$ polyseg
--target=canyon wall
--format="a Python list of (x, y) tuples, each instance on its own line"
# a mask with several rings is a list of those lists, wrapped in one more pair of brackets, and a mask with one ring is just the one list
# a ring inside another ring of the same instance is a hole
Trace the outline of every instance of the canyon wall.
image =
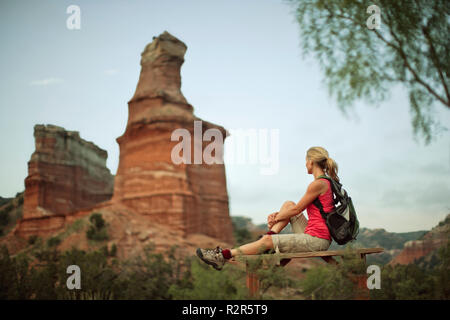
[(450, 213), (446, 218), (424, 235), (421, 239), (408, 241), (404, 244), (404, 248), (402, 250), (390, 263), (391, 265), (402, 264), (407, 264), (411, 263), (420, 258), (425, 257), (429, 255), (441, 247), (447, 244), (450, 239)]
[(444, 240), (436, 239), (428, 240), (413, 240), (406, 242), (402, 251), (389, 263), (393, 265), (398, 264), (407, 264), (411, 263), (420, 258), (427, 255), (437, 249), (445, 243)]
[(63, 227), (66, 216), (76, 211), (93, 205), (111, 198), (113, 190), (114, 178), (106, 166), (107, 152), (91, 142), (82, 139), (77, 131), (66, 131), (64, 128), (52, 125), (34, 125), (35, 150), (28, 163), (28, 175), (25, 180), (25, 189), (23, 209), (23, 217), (15, 231), (19, 236), (25, 237), (31, 235), (47, 235)]
[[(194, 144), (194, 121), (200, 121), (200, 128), (203, 133), (210, 128), (220, 132), (224, 140), (228, 134), (223, 127), (200, 119), (193, 114), (193, 108), (187, 101), (181, 91), (181, 80), (180, 71), (187, 48), (185, 44), (165, 31), (147, 46), (141, 56), (141, 72), (135, 93), (128, 105), (128, 121), (124, 134), (116, 139), (120, 148), (119, 164), (115, 180), (113, 202), (117, 201), (145, 216), (150, 220), (180, 231), (185, 235), (199, 233), (211, 236), (224, 241), (232, 242), (232, 227), (229, 211), (224, 164), (217, 163), (212, 164), (176, 163), (172, 160), (172, 152), (179, 140), (172, 141), (172, 133), (177, 129), (183, 129), (192, 136), (191, 155), (198, 151), (203, 152), (210, 142), (205, 141)], [(223, 159), (223, 154), (218, 153), (215, 157)]]

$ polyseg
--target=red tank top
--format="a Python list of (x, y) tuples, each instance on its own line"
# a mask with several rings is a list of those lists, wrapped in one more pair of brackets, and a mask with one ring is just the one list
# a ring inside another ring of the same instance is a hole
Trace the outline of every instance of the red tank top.
[[(318, 208), (311, 202), (306, 208), (308, 217), (308, 222), (306, 227), (304, 233), (320, 238), (326, 239), (331, 241), (331, 237), (327, 226), (326, 225), (325, 221), (322, 217)], [(319, 199), (322, 205), (325, 212), (327, 213), (331, 211), (335, 208), (334, 204), (333, 195), (330, 183), (330, 181), (324, 178), (319, 178), (326, 181), (328, 185), (328, 189), (323, 195), (319, 195)]]

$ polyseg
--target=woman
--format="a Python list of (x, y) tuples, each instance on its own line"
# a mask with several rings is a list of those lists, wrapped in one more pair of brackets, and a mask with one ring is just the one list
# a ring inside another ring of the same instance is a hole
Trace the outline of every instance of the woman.
[[(308, 174), (312, 174), (315, 180), (310, 183), (305, 194), (296, 205), (293, 201), (286, 201), (282, 206), (279, 212), (272, 213), (268, 217), (268, 225), (269, 231), (257, 241), (243, 245), (238, 248), (232, 249), (223, 249), (219, 247), (215, 249), (204, 249), (198, 248), (196, 253), (199, 258), (206, 263), (213, 266), (216, 270), (221, 270), (226, 261), (239, 254), (248, 255), (258, 254), (268, 250), (273, 249), (282, 253), (287, 253), (328, 250), (332, 240), (327, 226), (318, 209), (312, 202), (318, 197), (326, 213), (334, 209), (333, 195), (330, 183), (327, 179), (318, 177), (325, 174), (337, 181), (339, 181), (337, 174), (338, 169), (335, 161), (329, 157), (328, 153), (323, 147), (312, 147), (307, 151), (306, 158), (306, 166)], [(290, 221), (294, 234), (278, 234)], [(302, 212), (306, 207), (308, 218), (307, 224)]]

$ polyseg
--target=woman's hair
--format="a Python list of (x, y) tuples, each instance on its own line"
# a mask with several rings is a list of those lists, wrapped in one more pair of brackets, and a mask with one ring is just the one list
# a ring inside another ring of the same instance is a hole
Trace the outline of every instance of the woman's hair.
[(333, 179), (339, 182), (339, 178), (337, 174), (338, 172), (338, 168), (337, 164), (333, 159), (329, 157), (327, 150), (322, 147), (312, 147), (308, 149), (306, 156), (308, 160), (312, 160), (315, 163), (322, 169), (323, 169), (325, 173)]

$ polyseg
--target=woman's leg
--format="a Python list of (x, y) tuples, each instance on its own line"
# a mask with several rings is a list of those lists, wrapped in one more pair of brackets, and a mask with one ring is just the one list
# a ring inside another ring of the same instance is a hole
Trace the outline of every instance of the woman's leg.
[(260, 254), (266, 250), (268, 249), (272, 249), (273, 247), (273, 243), (270, 235), (264, 235), (263, 237), (256, 241), (240, 246), (239, 248), (231, 249), (231, 256), (242, 255), (251, 255)]
[[(270, 231), (277, 233), (281, 232), (284, 228), (290, 221), (289, 217), (288, 219), (282, 220), (273, 225)], [(281, 212), (292, 206), (295, 206), (295, 203), (292, 201), (285, 201), (280, 209), (279, 213), (280, 212)]]

